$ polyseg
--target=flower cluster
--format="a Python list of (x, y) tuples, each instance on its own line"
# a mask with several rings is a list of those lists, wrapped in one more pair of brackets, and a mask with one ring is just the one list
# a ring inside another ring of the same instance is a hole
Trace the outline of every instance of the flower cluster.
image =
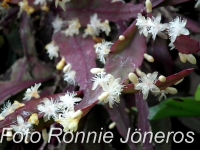
[[(70, 131), (76, 131), (78, 126), (78, 121), (80, 120), (82, 113), (80, 110), (75, 112), (74, 107), (74, 106), (82, 100), (81, 98), (76, 97), (77, 94), (73, 92), (72, 93), (68, 92), (63, 96), (59, 96), (58, 100), (49, 99), (45, 98), (42, 102), (43, 102), (43, 104), (39, 104), (37, 107), (39, 111), (40, 114), (43, 114), (43, 118), (45, 122), (49, 120), (52, 118), (57, 122), (63, 125), (64, 129), (65, 132)], [(76, 126), (72, 125), (75, 121), (76, 122)]]
[(105, 58), (107, 57), (111, 50), (110, 49), (113, 43), (109, 42), (107, 42), (103, 40), (102, 43), (98, 43), (94, 45), (95, 51), (100, 61), (101, 61), (104, 65), (106, 61)]
[(110, 21), (106, 20), (103, 22), (101, 22), (101, 19), (99, 19), (97, 14), (96, 13), (90, 17), (90, 22), (91, 23), (87, 24), (87, 28), (85, 29), (85, 33), (83, 35), (84, 38), (88, 36), (89, 35), (93, 37), (98, 36), (100, 32), (101, 31), (105, 32), (107, 36), (108, 36), (111, 30), (110, 25), (109, 27), (109, 22)]
[(95, 90), (99, 85), (103, 90), (104, 92), (102, 94), (98, 99), (103, 102), (106, 103), (108, 102), (111, 109), (113, 107), (114, 103), (118, 103), (120, 102), (120, 98), (119, 97), (124, 87), (124, 86), (120, 84), (121, 79), (119, 78), (115, 79), (114, 76), (110, 74), (106, 74), (105, 72), (100, 72), (102, 73), (98, 73), (92, 78), (93, 84), (92, 90)]
[(148, 17), (147, 19), (139, 13), (137, 18), (137, 22), (136, 25), (137, 25), (141, 35), (143, 33), (147, 38), (148, 34), (152, 34), (153, 39), (155, 40), (157, 33), (160, 37), (164, 38), (168, 38), (167, 37), (165, 33), (166, 32), (167, 32), (170, 38), (172, 44), (175, 41), (177, 36), (184, 35), (189, 35), (189, 31), (185, 28), (186, 22), (187, 24), (187, 20), (183, 19), (183, 20), (179, 17), (177, 17), (172, 21), (167, 24), (168, 23), (162, 24), (160, 23), (161, 19), (161, 15), (159, 14), (158, 14), (155, 19), (154, 17), (150, 18)]

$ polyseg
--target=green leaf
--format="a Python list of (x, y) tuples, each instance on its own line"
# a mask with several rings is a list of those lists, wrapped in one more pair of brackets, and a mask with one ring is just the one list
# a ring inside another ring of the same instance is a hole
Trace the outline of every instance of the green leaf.
[(148, 118), (151, 120), (156, 120), (164, 118), (173, 117), (191, 117), (200, 116), (200, 101), (195, 101), (194, 98), (189, 98), (190, 97), (186, 98), (180, 98), (168, 99), (153, 107), (151, 107), (149, 111), (150, 113)]
[(199, 85), (196, 91), (195, 95), (195, 99), (196, 101), (200, 101), (200, 85)]

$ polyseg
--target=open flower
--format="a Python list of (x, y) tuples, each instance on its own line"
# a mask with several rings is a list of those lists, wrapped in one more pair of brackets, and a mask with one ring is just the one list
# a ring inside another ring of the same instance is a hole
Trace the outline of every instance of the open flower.
[(59, 51), (59, 47), (56, 45), (54, 41), (51, 41), (50, 43), (45, 46), (45, 50), (46, 48), (48, 55), (49, 53), (49, 58), (52, 59), (54, 58), (52, 57), (58, 57), (59, 56), (58, 51)]
[(58, 4), (65, 12), (66, 10), (66, 5), (65, 7), (66, 2), (69, 2), (71, 0), (55, 0), (55, 5), (57, 8)]
[(104, 103), (110, 102), (109, 103), (110, 108), (112, 108), (114, 103), (116, 103), (114, 102), (118, 103), (120, 102), (120, 98), (119, 97), (122, 91), (124, 86), (120, 84), (121, 79), (119, 78), (115, 79), (114, 76), (111, 75), (111, 74), (107, 74), (109, 75), (109, 78), (107, 82), (103, 82), (102, 85), (103, 91), (108, 93), (108, 96), (104, 99)]
[(94, 46), (95, 48), (95, 52), (96, 52), (99, 59), (104, 65), (106, 61), (107, 60), (105, 60), (108, 55), (109, 54), (111, 50), (110, 49), (113, 44), (114, 43), (103, 41), (101, 42), (103, 43), (98, 43)]
[(139, 32), (140, 34), (144, 34), (145, 37), (147, 37), (149, 32), (148, 33), (150, 23), (151, 23), (149, 19), (147, 19), (139, 13), (138, 13), (137, 17), (136, 21), (137, 19), (136, 26), (138, 26)]
[(186, 19), (182, 19), (181, 21), (181, 18), (177, 16), (173, 21), (169, 22), (168, 33), (170, 37), (171, 42), (174, 42), (175, 41), (177, 36), (184, 35), (189, 35), (189, 33), (188, 29), (185, 28), (185, 26), (187, 22), (187, 21)]
[(32, 124), (28, 122), (25, 122), (23, 118), (19, 115), (17, 117), (17, 121), (18, 125), (11, 125), (11, 129), (12, 127), (15, 132), (19, 132), (23, 134), (24, 135), (26, 135), (27, 131), (30, 131), (32, 128)]
[(102, 86), (102, 83), (107, 82), (109, 78), (109, 75), (105, 75), (107, 74), (105, 72), (101, 72), (97, 74), (92, 78), (93, 83), (92, 90), (95, 90), (96, 89), (98, 85)]
[(42, 101), (44, 104), (39, 104), (37, 107), (40, 112), (38, 113), (44, 113), (44, 114), (43, 118), (45, 122), (49, 120), (50, 120), (51, 116), (52, 118), (56, 118), (57, 117), (57, 113), (58, 107), (57, 109), (57, 104), (56, 100), (55, 103), (52, 98), (50, 100), (46, 98)]
[(136, 84), (135, 87), (136, 90), (141, 90), (143, 95), (143, 99), (145, 100), (148, 96), (150, 90), (153, 94), (160, 93), (160, 90), (155, 84), (157, 80), (157, 78), (158, 72), (153, 72), (155, 73), (150, 74), (152, 73), (148, 73), (147, 75), (143, 73), (141, 74), (141, 78), (139, 78), (140, 83)]
[(166, 30), (168, 26), (168, 24), (162, 24), (160, 23), (161, 19), (161, 14), (160, 13), (155, 17), (157, 18), (152, 17), (152, 19), (148, 18), (149, 26), (149, 31), (148, 32), (152, 34), (153, 39), (155, 40), (157, 33), (159, 35), (160, 34), (164, 34), (162, 31)]
[(72, 93), (68, 92), (63, 96), (60, 96), (60, 99), (61, 103), (60, 103), (62, 107), (67, 108), (69, 110), (74, 110), (74, 106), (76, 103), (81, 101), (82, 99), (78, 97), (74, 97), (78, 94), (73, 92)]
[(64, 74), (64, 80), (68, 82), (70, 84), (75, 85), (75, 81), (76, 71), (72, 70), (69, 71)]
[(34, 86), (31, 86), (31, 88), (28, 88), (25, 93), (24, 96), (23, 100), (30, 100), (33, 96), (35, 98), (39, 98), (40, 97), (39, 94), (40, 90), (39, 92), (38, 89), (41, 85), (41, 83), (37, 83), (39, 84), (35, 84)]
[(59, 16), (55, 16), (57, 17), (53, 20), (52, 25), (54, 29), (54, 32), (56, 32), (60, 31), (62, 27), (65, 23), (65, 21), (61, 18)]
[(63, 33), (67, 36), (72, 36), (80, 34), (79, 33), (79, 29), (81, 26), (81, 25), (78, 18), (74, 18), (76, 19), (72, 19), (71, 21), (68, 21), (68, 27), (65, 31), (61, 32)]

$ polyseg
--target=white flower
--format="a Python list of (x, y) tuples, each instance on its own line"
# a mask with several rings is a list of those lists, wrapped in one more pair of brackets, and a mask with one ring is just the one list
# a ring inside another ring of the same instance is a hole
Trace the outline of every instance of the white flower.
[(137, 19), (136, 25), (138, 26), (139, 32), (140, 34), (144, 34), (145, 38), (146, 37), (148, 36), (148, 32), (150, 23), (151, 23), (149, 19), (147, 19), (139, 13), (138, 14), (137, 18), (136, 21)]
[(85, 32), (83, 36), (84, 38), (88, 36), (89, 35), (93, 37), (98, 36), (100, 32), (101, 26), (101, 21), (102, 20), (98, 19), (98, 17), (96, 13), (90, 17), (90, 24), (87, 24), (87, 29), (85, 29), (85, 31), (83, 32)]
[(200, 5), (200, 0), (198, 0), (195, 5), (195, 8), (198, 8)]
[(82, 99), (78, 97), (74, 97), (78, 94), (73, 92), (72, 93), (68, 92), (63, 96), (60, 96), (60, 101), (63, 103), (59, 103), (62, 105), (60, 106), (66, 108), (70, 110), (74, 110), (74, 106), (76, 103), (81, 101)]
[(35, 0), (34, 3), (36, 5), (40, 5), (38, 4), (42, 5), (46, 5), (47, 1), (46, 3), (46, 0)]
[(69, 0), (55, 0), (55, 3), (56, 9), (58, 5), (65, 11), (66, 11), (66, 8), (65, 3), (71, 1)]
[(66, 132), (70, 131), (71, 132), (76, 131), (78, 127), (78, 122), (79, 124), (80, 117), (74, 119), (73, 116), (75, 112), (74, 111), (70, 111), (66, 110), (63, 114), (59, 116), (59, 118), (55, 120), (57, 122), (63, 126), (64, 127), (63, 131)]
[(109, 27), (109, 22), (110, 21), (106, 20), (102, 23), (101, 23), (100, 27), (102, 31), (106, 33), (107, 37), (108, 36), (111, 30), (110, 25)]
[(120, 102), (120, 98), (119, 97), (122, 91), (124, 86), (120, 84), (121, 79), (120, 78), (116, 79), (111, 74), (107, 74), (109, 75), (109, 78), (107, 82), (103, 82), (102, 85), (103, 91), (108, 93), (109, 94), (107, 98), (105, 100), (104, 98), (104, 103), (110, 102), (109, 103), (110, 108), (112, 108), (114, 103), (116, 103), (114, 102), (118, 103)]
[(17, 117), (17, 121), (18, 125), (11, 125), (11, 129), (12, 127), (15, 132), (20, 132), (25, 135), (26, 135), (27, 131), (30, 131), (32, 128), (32, 124), (28, 122), (25, 122), (23, 118), (19, 115)]
[(65, 23), (65, 21), (61, 20), (63, 19), (58, 17), (60, 16), (58, 16), (53, 20), (52, 25), (54, 29), (54, 32), (56, 32), (60, 31), (62, 27)]
[(110, 76), (109, 73), (107, 76), (105, 72), (103, 72), (96, 74), (92, 79), (93, 83), (92, 90), (95, 90), (99, 84), (101, 87), (103, 82), (107, 82), (109, 80)]
[(149, 92), (150, 91), (155, 94), (155, 93), (159, 93), (160, 91), (160, 90), (155, 84), (157, 80), (157, 78), (158, 72), (153, 72), (155, 73), (150, 74), (152, 73), (148, 73), (147, 75), (143, 73), (141, 74), (141, 78), (139, 78), (140, 83), (136, 84), (135, 87), (136, 90), (142, 90), (143, 97), (144, 101), (148, 96)]
[(1, 117), (0, 116), (1, 119), (0, 120), (4, 118), (8, 115), (13, 112), (10, 108), (11, 108), (11, 103), (12, 102), (8, 101), (4, 103), (3, 108), (1, 108), (2, 111), (0, 115)]
[(108, 55), (111, 50), (110, 49), (113, 44), (114, 43), (103, 41), (101, 42), (103, 43), (98, 43), (94, 46), (95, 48), (95, 52), (96, 52), (99, 59), (104, 65), (106, 61), (105, 59)]
[(39, 98), (40, 97), (39, 94), (40, 90), (39, 92), (38, 89), (41, 85), (41, 83), (37, 83), (39, 84), (35, 84), (34, 87), (32, 85), (31, 88), (28, 88), (25, 93), (24, 96), (23, 100), (30, 100), (33, 96), (35, 98)]
[(159, 95), (158, 99), (160, 102), (163, 98), (166, 99), (167, 98), (166, 95), (167, 94), (169, 93), (165, 90), (160, 90), (160, 92), (159, 93), (155, 93), (155, 96), (158, 96)]
[(181, 20), (181, 18), (177, 16), (173, 21), (169, 22), (168, 33), (170, 37), (171, 42), (174, 42), (175, 41), (177, 36), (184, 35), (189, 35), (189, 33), (188, 29), (185, 28), (185, 26), (187, 22), (187, 20), (185, 19)]
[(81, 25), (78, 18), (74, 19), (70, 21), (68, 21), (68, 28), (64, 31), (61, 32), (63, 33), (67, 36), (72, 36), (80, 34), (79, 33), (79, 29), (81, 26)]
[(64, 74), (64, 80), (68, 82), (70, 84), (71, 84), (75, 85), (75, 81), (76, 71), (72, 70), (70, 70)]
[(59, 51), (59, 47), (57, 45), (56, 46), (54, 41), (52, 41), (50, 42), (50, 43), (45, 46), (45, 50), (46, 48), (48, 55), (49, 53), (49, 58), (52, 59), (54, 58), (52, 57), (58, 57), (59, 56), (58, 51)]
[(157, 18), (152, 17), (152, 19), (149, 18), (147, 19), (149, 23), (149, 31), (148, 32), (152, 34), (153, 39), (155, 40), (157, 34), (163, 33), (164, 34), (162, 31), (164, 31), (166, 28), (167, 30), (168, 24), (162, 24), (160, 23), (161, 19), (161, 14), (160, 13), (155, 17)]
[(39, 104), (37, 107), (37, 108), (40, 112), (38, 113), (44, 113), (44, 114), (43, 118), (45, 122), (49, 120), (50, 120), (51, 116), (52, 118), (56, 118), (57, 116), (57, 112), (58, 110), (57, 105), (58, 103), (51, 98), (50, 100), (46, 98), (42, 101), (44, 104)]

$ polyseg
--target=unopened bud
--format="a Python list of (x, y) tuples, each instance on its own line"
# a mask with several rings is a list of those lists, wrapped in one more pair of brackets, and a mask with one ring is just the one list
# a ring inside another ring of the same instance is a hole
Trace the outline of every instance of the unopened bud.
[(159, 76), (158, 80), (161, 82), (165, 82), (166, 81), (166, 77), (162, 75), (160, 76)]
[(192, 64), (196, 64), (196, 58), (191, 54), (187, 55), (185, 55), (186, 59)]
[(168, 87), (164, 90), (170, 94), (177, 94), (178, 92), (176, 88), (170, 87)]
[(138, 68), (136, 70), (137, 75), (140, 76), (141, 76), (143, 72)]
[(63, 72), (66, 73), (71, 69), (71, 64), (69, 63), (66, 65), (65, 66), (63, 69)]
[(146, 9), (147, 13), (151, 13), (152, 11), (152, 4), (150, 0), (146, 0), (145, 5), (146, 5)]
[(48, 142), (49, 135), (48, 134), (46, 129), (43, 129), (42, 132), (42, 136), (44, 141), (47, 142)]
[(186, 59), (185, 55), (179, 52), (179, 55), (181, 62), (186, 63), (187, 59)]
[(7, 139), (7, 141), (11, 141), (13, 139), (12, 128), (8, 128), (6, 133)]
[(138, 84), (139, 82), (138, 83), (138, 78), (135, 73), (129, 73), (128, 77), (130, 81), (134, 84)]
[(116, 122), (113, 122), (109, 124), (108, 128), (111, 129), (115, 128), (116, 126)]
[(65, 59), (63, 58), (62, 57), (61, 62), (60, 60), (56, 66), (56, 69), (59, 70), (63, 70), (64, 67), (66, 63), (65, 64)]
[(97, 74), (103, 72), (104, 72), (105, 69), (103, 68), (93, 68), (89, 71), (93, 74)]
[(149, 62), (154, 62), (154, 58), (150, 55), (149, 55), (146, 53), (144, 53), (144, 58)]
[(121, 35), (119, 37), (120, 42), (121, 41), (125, 40), (125, 36)]
[(81, 110), (77, 110), (72, 116), (73, 119), (81, 117), (81, 116), (83, 113)]
[(99, 101), (103, 101), (107, 99), (109, 95), (109, 93), (107, 92), (103, 92), (98, 98)]
[(178, 85), (180, 83), (185, 79), (183, 77), (182, 79), (175, 83), (174, 85)]

